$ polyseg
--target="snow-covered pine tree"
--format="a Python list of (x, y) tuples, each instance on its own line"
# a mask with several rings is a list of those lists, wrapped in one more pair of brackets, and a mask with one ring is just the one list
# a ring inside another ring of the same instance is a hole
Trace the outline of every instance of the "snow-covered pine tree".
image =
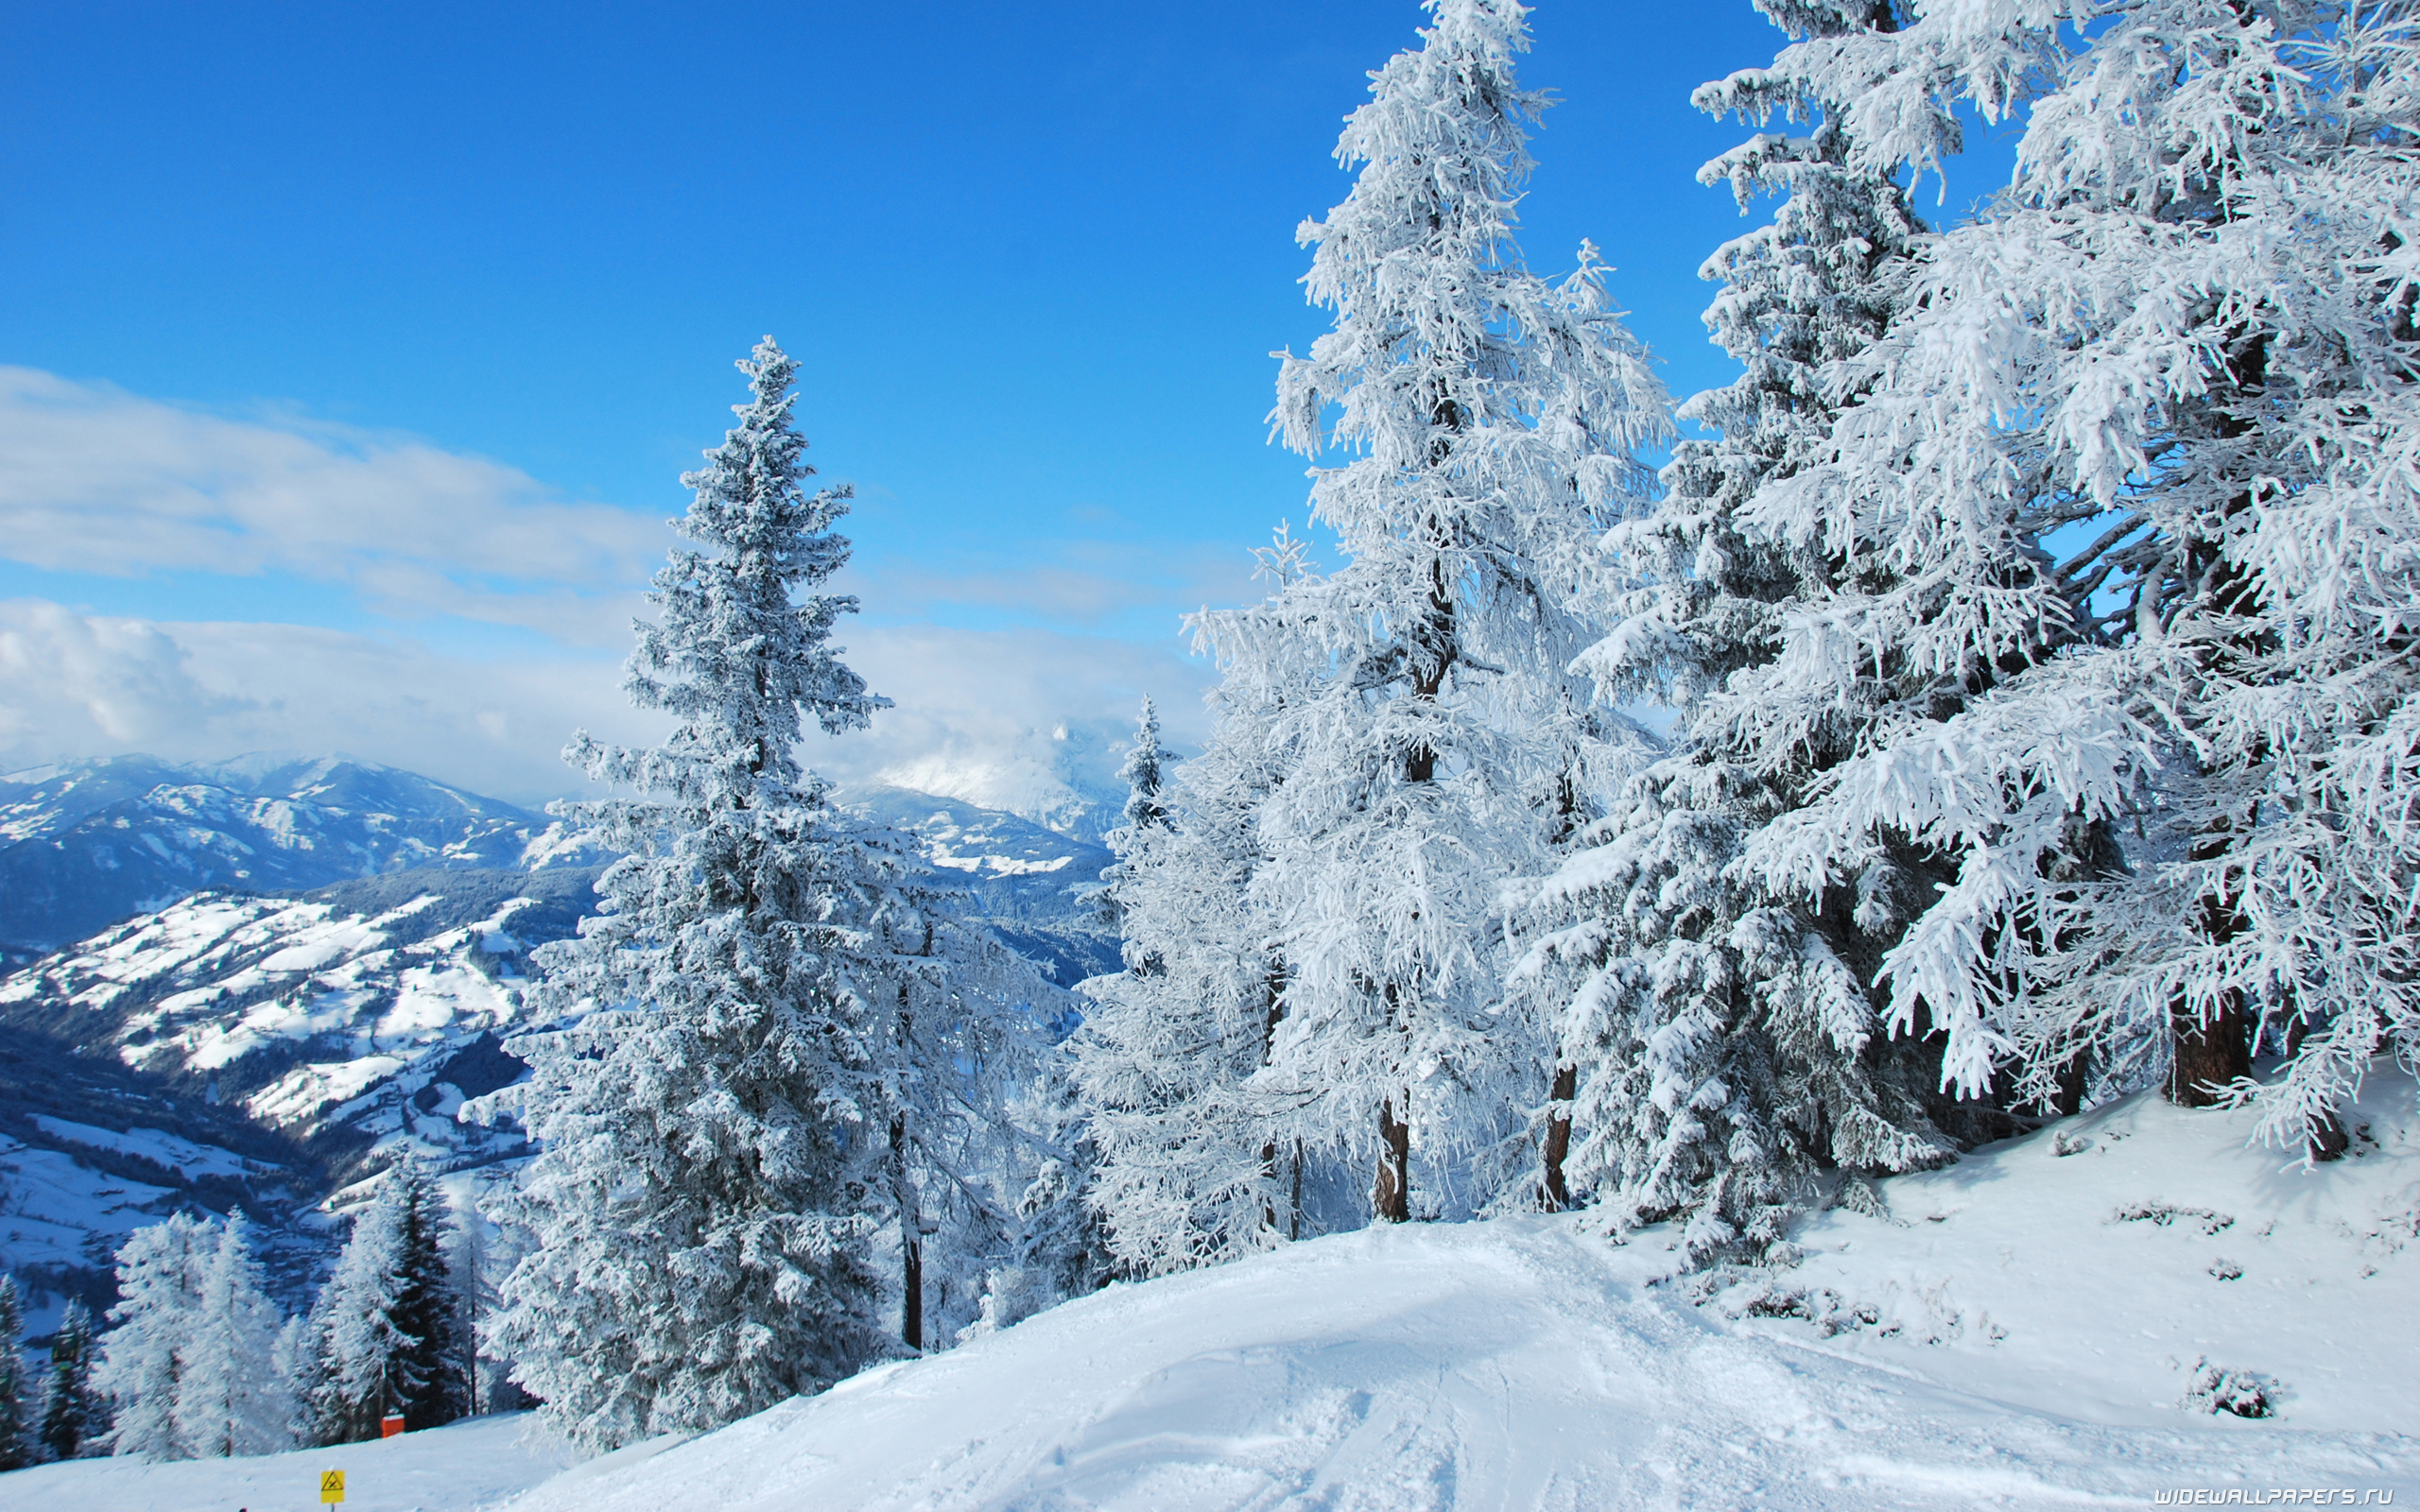
[(1014, 1160), (1003, 1090), (1030, 1067), (1016, 1004), (1043, 1005), (1053, 991), (1024, 962), (952, 920), (925, 868), (900, 837), (866, 830), (829, 803), (827, 785), (795, 760), (803, 711), (830, 734), (862, 727), (888, 701), (870, 695), (829, 638), (855, 600), (820, 590), (846, 559), (845, 488), (810, 493), (788, 389), (798, 366), (768, 338), (742, 363), (752, 395), (707, 467), (683, 477), (696, 495), (679, 528), (692, 540), (654, 579), (662, 624), (641, 627), (626, 686), (636, 704), (673, 715), (674, 733), (650, 750), (606, 747), (582, 735), (567, 754), (596, 779), (638, 794), (560, 809), (625, 856), (598, 884), (606, 903), (577, 938), (544, 950), (536, 1010), (561, 1026), (510, 1041), (533, 1075), (490, 1106), (515, 1108), (543, 1147), (499, 1217), (524, 1227), (536, 1244), (506, 1280), (489, 1334), (559, 1430), (599, 1450), (665, 1432), (710, 1428), (848, 1375), (886, 1348), (876, 1246), (886, 1223), (897, 1236), (903, 1337), (920, 1348), (928, 1311), (972, 1320), (980, 1279), (1015, 1224), (994, 1178)]
[(68, 1298), (60, 1326), (52, 1337), (50, 1384), (40, 1433), (45, 1455), (62, 1461), (82, 1455), (106, 1435), (109, 1426), (106, 1403), (94, 1386), (96, 1343), (90, 1312), (79, 1298)]
[[(1806, 804), (1861, 743), (1895, 693), (1879, 676), (1808, 692), (1775, 680), (1784, 657), (1809, 635), (1797, 617), (1848, 585), (1875, 587), (1883, 569), (1828, 540), (1772, 538), (1753, 523), (1755, 497), (1828, 456), (1834, 420), (1860, 396), (1824, 388), (1829, 367), (1860, 354), (1890, 327), (1922, 232), (1896, 175), (1858, 163), (1855, 113), (1904, 16), (1888, 4), (1770, 2), (1758, 7), (1798, 39), (1768, 68), (1746, 70), (1697, 92), (1708, 113), (1799, 124), (1804, 135), (1764, 131), (1701, 170), (1702, 182), (1730, 185), (1744, 211), (1758, 194), (1782, 196), (1772, 222), (1720, 248), (1702, 271), (1724, 285), (1705, 317), (1715, 340), (1746, 369), (1739, 380), (1688, 400), (1681, 415), (1717, 433), (1675, 447), (1659, 508), (1609, 533), (1627, 584), (1612, 632), (1581, 659), (1611, 698), (1662, 701), (1677, 713), (1670, 749), (1634, 779), (1520, 922), (1534, 934), (1519, 980), (1522, 995), (1553, 1027), (1573, 1122), (1547, 1127), (1544, 1184), (1549, 1199), (1600, 1202), (1616, 1227), (1677, 1217), (1694, 1255), (1762, 1248), (1831, 1170), (1877, 1175), (1940, 1163), (1953, 1152), (1926, 1107), (1937, 1074), (1921, 1046), (1884, 1038), (1866, 983), (1941, 868), (1906, 844), (1868, 865), (1852, 888), (1816, 897), (1761, 886), (1736, 867), (1745, 839)], [(1891, 124), (1937, 157), (1956, 146), (1955, 118), (1921, 108)]]
[(13, 1277), (0, 1273), (0, 1472), (22, 1468), (41, 1457), (43, 1444), (38, 1431), (43, 1413), (38, 1381), (28, 1369), (22, 1347), (24, 1317), (21, 1297)]
[(316, 1442), (335, 1444), (377, 1438), (384, 1416), (399, 1413), (413, 1431), (452, 1421), (468, 1412), (458, 1295), (445, 1264), (443, 1198), (425, 1170), (409, 1160), (388, 1173), (373, 1199), (356, 1214), (348, 1242), (309, 1316), (308, 1378), (300, 1390)]
[(1370, 1207), (1381, 1220), (1413, 1216), (1412, 1150), (1420, 1148), (1435, 1184), (1417, 1211), (1469, 1210), (1503, 1190), (1532, 1110), (1552, 1091), (1551, 1054), (1490, 1011), (1503, 989), (1497, 891), (1507, 877), (1546, 870), (1636, 747), (1628, 722), (1598, 708), (1571, 659), (1596, 637), (1588, 608), (1604, 527), (1641, 509), (1652, 482), (1637, 455), (1668, 437), (1668, 405), (1639, 348), (1608, 304), (1593, 247), (1561, 284), (1530, 274), (1514, 240), (1515, 205), (1531, 166), (1525, 131), (1546, 102), (1515, 80), (1514, 57), (1527, 48), (1526, 9), (1512, 0), (1430, 0), (1422, 47), (1391, 60), (1340, 138), (1339, 163), (1364, 165), (1345, 202), (1298, 233), (1315, 251), (1305, 288), (1337, 320), (1305, 358), (1280, 352), (1275, 434), (1308, 457), (1340, 448), (1352, 460), (1313, 472), (1312, 516), (1338, 535), (1345, 563), (1259, 609), (1206, 618), (1203, 634), (1231, 665), (1256, 641), (1302, 640), (1324, 665), (1314, 695), (1279, 716), (1274, 742), (1290, 759), (1258, 815), (1266, 859), (1252, 883), (1288, 970), (1270, 1062), (1253, 1078), (1275, 1115), (1271, 1135), (1374, 1167)]
[[(1271, 921), (1252, 898), (1251, 880), (1265, 860), (1256, 821), (1283, 761), (1270, 743), (1274, 719), (1315, 686), (1311, 646), (1300, 640), (1256, 639), (1240, 648), (1209, 698), (1215, 724), (1204, 751), (1174, 769), (1156, 797), (1164, 823), (1130, 826), (1118, 838), (1120, 914), (1127, 971), (1087, 985), (1097, 1002), (1069, 1043), (1070, 1073), (1096, 1152), (1088, 1195), (1119, 1267), (1146, 1277), (1212, 1263), (1280, 1243), (1302, 1230), (1299, 1152), (1273, 1141), (1247, 1081), (1265, 1065), (1286, 974)], [(1272, 545), (1254, 552), (1275, 600), (1310, 578), (1302, 542), (1282, 525)]]
[[(2407, 640), (2420, 614), (2411, 390), (2420, 342), (2411, 316), (2413, 144), (2420, 110), (2420, 38), (2409, 7), (2155, 0), (2052, 7), (1980, 29), (1949, 8), (1898, 36), (1897, 84), (1872, 96), (1884, 115), (1915, 78), (1999, 112), (2031, 99), (2015, 180), (1993, 215), (1941, 237), (1911, 284), (1898, 329), (1831, 378), (1868, 396), (1835, 430), (1837, 455), (1764, 502), (1776, 537), (1858, 540), (1929, 595), (1823, 605), (1830, 665), (1899, 661), (1989, 692), (1881, 727), (1820, 803), (1751, 849), (1751, 862), (1778, 886), (1824, 887), (1903, 834), (1957, 857), (1957, 877), (1884, 962), (1896, 1022), (1921, 1011), (1948, 1031), (1945, 1077), (1972, 1093), (2013, 1073), (2017, 1094), (2059, 1102), (2083, 1063), (2103, 1091), (2162, 1079), (2180, 1102), (2253, 1095), (2267, 1105), (2263, 1134), (2323, 1156), (2341, 1144), (2333, 1112), (2377, 1056), (2420, 1051), (2410, 810), (2420, 771)], [(2255, 1040), (2288, 1053), (2287, 1074), (2266, 1088), (2246, 1077)], [(1876, 152), (1876, 167), (1908, 158), (1896, 142)]]
[(198, 1308), (180, 1354), (181, 1367), (173, 1417), (176, 1433), (192, 1456), (201, 1458), (272, 1453), (293, 1447), (294, 1402), (272, 1358), (283, 1320), (261, 1288), (258, 1263), (251, 1254), (248, 1224), (240, 1210), (233, 1210), (217, 1230), (216, 1242), (203, 1269)]
[(115, 1418), (109, 1438), (112, 1453), (159, 1461), (191, 1457), (191, 1452), (176, 1430), (175, 1412), (182, 1355), (200, 1301), (205, 1266), (215, 1250), (214, 1227), (208, 1220), (180, 1211), (164, 1222), (135, 1230), (116, 1254), (119, 1301), (106, 1314), (113, 1326), (101, 1341), (102, 1359), (94, 1375), (95, 1387), (112, 1400)]

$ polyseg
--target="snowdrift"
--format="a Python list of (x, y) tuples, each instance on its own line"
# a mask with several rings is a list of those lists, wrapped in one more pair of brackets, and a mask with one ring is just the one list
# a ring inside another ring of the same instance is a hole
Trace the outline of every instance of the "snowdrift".
[[(2420, 1353), (2420, 1132), (2409, 1081), (2394, 1077), (2357, 1111), (2358, 1157), (2308, 1173), (2241, 1143), (2251, 1114), (2182, 1111), (2138, 1097), (1925, 1177), (1886, 1182), (1890, 1216), (1831, 1211), (1806, 1225), (1804, 1263), (1790, 1270), (1715, 1279), (1677, 1277), (1668, 1236), (1651, 1230), (1611, 1247), (1578, 1216), (1377, 1230), (1322, 1239), (1220, 1269), (1104, 1291), (942, 1355), (892, 1366), (629, 1465), (585, 1467), (510, 1503), (516, 1512), (716, 1512), (916, 1508), (1599, 1508), (1660, 1505), (1817, 1507), (2145, 1504), (2180, 1488), (2345, 1489), (2420, 1497), (2420, 1400), (2411, 1364)], [(2269, 1384), (2265, 1420), (2219, 1413), (2196, 1383), (2216, 1370)]]

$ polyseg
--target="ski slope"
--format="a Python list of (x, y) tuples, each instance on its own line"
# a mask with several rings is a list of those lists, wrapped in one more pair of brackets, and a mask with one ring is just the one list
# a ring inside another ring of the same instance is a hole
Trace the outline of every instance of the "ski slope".
[[(2420, 1132), (2408, 1078), (2381, 1078), (2356, 1118), (2363, 1155), (2308, 1173), (2241, 1143), (2251, 1114), (2186, 1112), (2140, 1096), (1922, 1177), (1885, 1182), (1892, 1216), (1828, 1212), (1807, 1225), (1798, 1267), (1705, 1280), (1675, 1276), (1668, 1237), (1651, 1230), (1614, 1248), (1575, 1216), (1413, 1227), (1327, 1237), (1219, 1269), (1104, 1291), (947, 1353), (883, 1368), (625, 1467), (539, 1486), (512, 1503), (515, 1512), (779, 1512), (783, 1509), (1359, 1509), (1705, 1507), (1819, 1508), (2144, 1505), (2182, 1487), (2420, 1493), (2420, 1409), (2410, 1362), (2420, 1358), (2420, 1246), (2405, 1245), (2420, 1216)], [(2187, 1400), (2201, 1355), (2278, 1383), (2279, 1416), (2248, 1421)], [(2169, 1222), (2119, 1215), (2166, 1203)], [(2221, 1249), (2242, 1274), (2212, 1275)]]
[(89, 1459), (37, 1467), (0, 1476), (0, 1507), (9, 1512), (301, 1512), (320, 1507), (321, 1472), (340, 1469), (347, 1478), (341, 1512), (461, 1512), (496, 1504), (513, 1493), (564, 1471), (572, 1457), (543, 1440), (523, 1444), (531, 1421), (527, 1415), (499, 1415), (377, 1442), (255, 1457), (147, 1464), (132, 1459)]
[[(2309, 1172), (2243, 1143), (2253, 1114), (2182, 1109), (2134, 1097), (1931, 1173), (1882, 1182), (1888, 1214), (1825, 1211), (1801, 1227), (1799, 1263), (1785, 1269), (1679, 1275), (1668, 1234), (1651, 1229), (1612, 1246), (1579, 1215), (1378, 1229), (1315, 1240), (1223, 1268), (1106, 1290), (942, 1354), (892, 1365), (687, 1443), (663, 1439), (581, 1465), (517, 1445), (523, 1419), (489, 1419), (379, 1444), (246, 1461), (146, 1467), (89, 1460), (0, 1478), (0, 1506), (74, 1512), (310, 1504), (297, 1474), (341, 1460), (354, 1479), (347, 1507), (448, 1512), (876, 1512), (880, 1509), (1413, 1512), (1445, 1509), (2138, 1507), (2178, 1491), (2411, 1504), (2420, 1486), (2420, 1117), (2409, 1077), (2378, 1076), (2351, 1118), (2355, 1154)], [(2211, 1411), (2193, 1386), (2212, 1367), (2265, 1383), (2275, 1416), (2250, 1420)]]

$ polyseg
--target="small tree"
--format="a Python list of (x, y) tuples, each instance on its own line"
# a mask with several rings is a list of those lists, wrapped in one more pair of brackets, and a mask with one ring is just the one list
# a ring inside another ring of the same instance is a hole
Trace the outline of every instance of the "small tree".
[(177, 1430), (175, 1413), (183, 1355), (202, 1297), (205, 1269), (216, 1248), (210, 1221), (181, 1212), (162, 1223), (137, 1229), (116, 1254), (119, 1300), (107, 1314), (113, 1327), (102, 1342), (102, 1362), (95, 1373), (95, 1386), (112, 1400), (115, 1420), (109, 1436), (112, 1453), (164, 1460), (191, 1457), (192, 1452)]
[(295, 1404), (273, 1357), (283, 1319), (261, 1290), (258, 1265), (250, 1249), (249, 1226), (240, 1211), (233, 1211), (223, 1224), (203, 1271), (198, 1307), (183, 1348), (174, 1415), (177, 1435), (192, 1456), (205, 1458), (276, 1452), (293, 1446)]
[(27, 1368), (21, 1343), (24, 1326), (23, 1307), (14, 1278), (0, 1274), (0, 1472), (32, 1464), (42, 1453), (43, 1441), (37, 1430), (41, 1415), (39, 1383)]
[[(1307, 696), (1316, 676), (1300, 640), (1256, 639), (1244, 643), (1210, 700), (1217, 719), (1208, 745), (1145, 799), (1138, 787), (1129, 808), (1141, 814), (1112, 838), (1119, 859), (1114, 872), (1127, 971), (1089, 986), (1098, 1001), (1068, 1047), (1071, 1078), (1096, 1155), (1086, 1193), (1117, 1263), (1132, 1274), (1157, 1275), (1229, 1259), (1281, 1243), (1301, 1230), (1298, 1150), (1273, 1143), (1247, 1082), (1265, 1066), (1286, 979), (1271, 920), (1251, 894), (1252, 880), (1266, 861), (1257, 820), (1285, 760), (1270, 741), (1277, 716)], [(1302, 544), (1282, 527), (1273, 545), (1255, 553), (1276, 596), (1306, 581)]]
[(49, 1456), (61, 1460), (77, 1458), (108, 1433), (107, 1404), (94, 1386), (95, 1341), (90, 1312), (79, 1298), (69, 1298), (51, 1347), (51, 1383), (41, 1431), (42, 1441)]
[(468, 1384), (461, 1368), (459, 1301), (444, 1259), (442, 1201), (433, 1182), (417, 1163), (409, 1162), (389, 1172), (373, 1200), (357, 1214), (339, 1262), (311, 1312), (305, 1355), (310, 1363), (302, 1395), (317, 1441), (328, 1445), (379, 1437), (383, 1417), (398, 1413), (412, 1431), (452, 1421), (468, 1412)]

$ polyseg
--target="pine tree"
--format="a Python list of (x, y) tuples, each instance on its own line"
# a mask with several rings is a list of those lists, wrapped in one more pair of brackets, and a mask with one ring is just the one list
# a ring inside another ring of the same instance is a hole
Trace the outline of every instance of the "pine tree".
[(159, 1461), (191, 1457), (192, 1452), (176, 1429), (175, 1411), (183, 1354), (201, 1300), (205, 1267), (216, 1247), (212, 1223), (181, 1211), (162, 1223), (135, 1230), (116, 1253), (119, 1300), (106, 1315), (114, 1326), (102, 1341), (102, 1359), (94, 1375), (94, 1387), (111, 1398), (115, 1418), (109, 1437), (111, 1452)]
[[(2323, 1155), (2341, 1145), (2334, 1112), (2376, 1058), (2420, 1044), (2420, 988), (2413, 987), (2413, 709), (2403, 642), (2415, 614), (2407, 389), (2416, 341), (2405, 288), (2416, 24), (2406, 8), (2157, 0), (2083, 17), (2066, 33), (2048, 11), (1988, 34), (1929, 13), (1896, 37), (1869, 108), (1884, 116), (1914, 87), (2027, 115), (2015, 180), (1992, 215), (1940, 237), (1911, 282), (1894, 332), (1830, 382), (1866, 385), (1867, 400), (1834, 428), (1835, 455), (1766, 500), (1767, 529), (1779, 540), (1853, 539), (1926, 593), (1817, 605), (1838, 666), (1896, 663), (1966, 680), (1968, 696), (1880, 723), (1819, 803), (1750, 846), (1746, 862), (1778, 885), (1815, 890), (1904, 834), (1955, 860), (1955, 877), (1881, 964), (1897, 1024), (1921, 1012), (1946, 1030), (1944, 1076), (1957, 1090), (2071, 1105), (2084, 1079), (2102, 1091), (2162, 1081), (2179, 1102), (2259, 1099), (2267, 1137)], [(2288, 1053), (2283, 1079), (2262, 1088), (2247, 1076), (2256, 1041)], [(1908, 161), (1904, 142), (1876, 144), (1875, 166)]]
[(180, 1355), (181, 1368), (173, 1417), (177, 1435), (192, 1456), (205, 1458), (272, 1453), (293, 1447), (294, 1404), (272, 1357), (283, 1320), (261, 1289), (258, 1264), (251, 1254), (246, 1220), (239, 1210), (229, 1212), (203, 1269), (199, 1305)]
[(468, 1412), (468, 1383), (461, 1366), (463, 1329), (457, 1288), (446, 1265), (442, 1196), (425, 1171), (413, 1161), (390, 1170), (372, 1201), (356, 1214), (346, 1246), (311, 1313), (301, 1355), (309, 1365), (299, 1390), (315, 1442), (333, 1444), (376, 1439), (388, 1414), (401, 1415), (408, 1431), (439, 1426)]
[(981, 1277), (1015, 1225), (997, 1184), (1016, 1159), (1000, 1103), (1028, 1054), (1014, 1007), (1050, 995), (1030, 968), (947, 917), (943, 896), (903, 839), (861, 827), (830, 805), (826, 785), (794, 759), (804, 712), (830, 734), (864, 727), (880, 707), (829, 640), (855, 600), (820, 590), (846, 559), (845, 489), (810, 493), (787, 392), (797, 366), (768, 339), (742, 365), (753, 395), (706, 468), (683, 477), (696, 495), (681, 529), (693, 541), (654, 579), (663, 623), (642, 628), (626, 686), (636, 704), (672, 714), (676, 730), (651, 750), (605, 747), (582, 736), (567, 754), (594, 777), (639, 794), (561, 810), (626, 857), (598, 883), (606, 903), (578, 937), (542, 952), (538, 1011), (562, 1026), (512, 1040), (533, 1075), (506, 1097), (544, 1148), (498, 1216), (525, 1226), (537, 1244), (506, 1280), (489, 1336), (560, 1430), (596, 1449), (664, 1432), (707, 1429), (848, 1375), (885, 1349), (877, 1239), (895, 1234), (903, 1342), (921, 1348), (928, 1312), (971, 1320)]
[(51, 1382), (40, 1435), (48, 1456), (60, 1460), (78, 1458), (108, 1433), (107, 1406), (93, 1383), (96, 1344), (90, 1313), (79, 1298), (68, 1299), (51, 1347)]
[(1665, 394), (1605, 298), (1601, 268), (1583, 244), (1577, 271), (1558, 285), (1528, 273), (1513, 237), (1514, 207), (1530, 166), (1525, 132), (1545, 103), (1514, 79), (1513, 58), (1528, 46), (1524, 8), (1511, 0), (1431, 0), (1423, 47), (1392, 60), (1344, 129), (1337, 158), (1365, 165), (1346, 201), (1299, 233), (1314, 253), (1307, 292), (1337, 318), (1305, 358), (1280, 352), (1276, 434), (1305, 456), (1341, 447), (1353, 459), (1313, 472), (1312, 515), (1340, 537), (1344, 565), (1261, 608), (1210, 619), (1206, 635), (1231, 664), (1254, 642), (1298, 639), (1325, 665), (1314, 696), (1281, 715), (1275, 739), (1291, 759), (1258, 816), (1267, 858), (1252, 883), (1288, 968), (1269, 1063), (1255, 1074), (1279, 1139), (1373, 1164), (1372, 1211), (1389, 1221), (1413, 1216), (1412, 1149), (1419, 1144), (1440, 1187), (1419, 1208), (1435, 1212), (1489, 1201), (1507, 1180), (1502, 1160), (1551, 1088), (1550, 1054), (1489, 1012), (1502, 993), (1497, 890), (1509, 876), (1542, 871), (1596, 808), (1635, 739), (1568, 666), (1593, 636), (1598, 539), (1611, 523), (1640, 511), (1651, 481), (1637, 456), (1669, 433)]
[(0, 1472), (25, 1467), (40, 1457), (43, 1443), (37, 1430), (41, 1419), (38, 1383), (27, 1367), (22, 1347), (24, 1325), (23, 1307), (14, 1278), (0, 1274)]
[[(1659, 508), (1610, 533), (1629, 587), (1613, 632), (1581, 658), (1610, 697), (1662, 700), (1679, 714), (1668, 753), (1634, 778), (1584, 846), (1540, 892), (1520, 987), (1553, 1032), (1569, 1123), (1549, 1124), (1542, 1181), (1549, 1202), (1599, 1201), (1618, 1227), (1677, 1217), (1693, 1255), (1762, 1248), (1838, 1169), (1855, 1177), (1937, 1165), (1955, 1152), (1929, 1106), (1936, 1072), (1921, 1043), (1886, 1039), (1865, 982), (1943, 870), (1937, 858), (1907, 844), (1872, 857), (1847, 888), (1820, 896), (1759, 885), (1737, 866), (1750, 838), (1807, 804), (1905, 693), (1876, 676), (1800, 687), (1787, 663), (1793, 646), (1808, 657), (1807, 608), (1891, 579), (1882, 565), (1820, 538), (1778, 539), (1760, 525), (1759, 499), (1829, 456), (1833, 425), (1860, 393), (1825, 387), (1830, 369), (1864, 352), (1890, 329), (1923, 231), (1893, 171), (1861, 163), (1855, 105), (1870, 81), (1855, 71), (1904, 19), (1889, 5), (1767, 4), (1759, 7), (1801, 39), (1768, 69), (1748, 70), (1697, 92), (1709, 113), (1803, 122), (1805, 136), (1764, 132), (1703, 168), (1702, 181), (1730, 184), (1744, 211), (1759, 193), (1783, 195), (1772, 223), (1726, 244), (1703, 270), (1724, 284), (1705, 321), (1744, 375), (1685, 403), (1681, 415), (1719, 433), (1676, 446)], [(1893, 121), (1934, 156), (1953, 148), (1957, 122), (1944, 112)]]
[[(1211, 696), (1215, 726), (1205, 751), (1181, 765), (1153, 796), (1163, 822), (1129, 825), (1115, 840), (1126, 971), (1087, 985), (1097, 1003), (1068, 1044), (1070, 1076), (1095, 1153), (1087, 1194), (1119, 1268), (1155, 1276), (1236, 1257), (1301, 1234), (1298, 1151), (1273, 1143), (1248, 1081), (1266, 1065), (1286, 974), (1271, 921), (1253, 900), (1250, 884), (1265, 861), (1256, 820), (1283, 762), (1269, 741), (1277, 716), (1305, 698), (1316, 676), (1300, 640), (1246, 641)], [(1281, 526), (1273, 544), (1255, 553), (1275, 598), (1310, 579), (1302, 542)]]

